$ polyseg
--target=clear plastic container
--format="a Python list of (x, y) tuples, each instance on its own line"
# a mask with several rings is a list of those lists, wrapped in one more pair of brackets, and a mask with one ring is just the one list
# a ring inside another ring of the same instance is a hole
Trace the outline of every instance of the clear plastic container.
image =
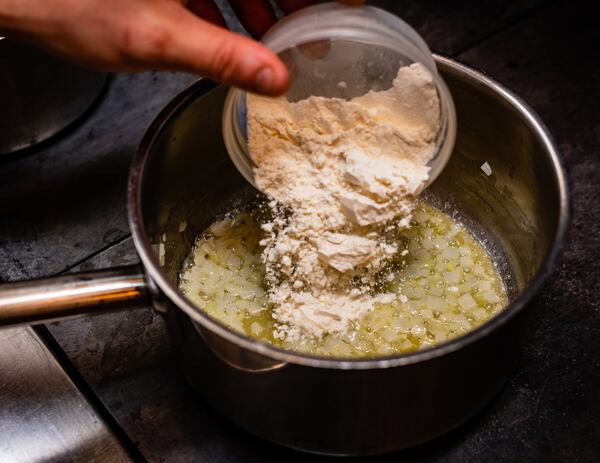
[[(283, 19), (273, 26), (263, 38), (262, 42), (277, 54), (286, 64), (292, 76), (292, 84), (286, 96), (291, 101), (298, 101), (311, 96), (335, 97), (349, 99), (369, 92), (389, 89), (400, 67), (419, 62), (427, 68), (434, 78), (440, 103), (441, 124), (436, 141), (436, 151), (428, 164), (430, 168), (428, 184), (432, 183), (446, 165), (453, 149), (456, 132), (456, 117), (454, 105), (450, 92), (437, 71), (431, 52), (421, 37), (406, 23), (396, 16), (375, 7), (350, 7), (335, 3), (326, 3), (303, 9)], [(232, 160), (242, 175), (254, 185), (253, 163), (247, 148), (246, 95), (243, 90), (231, 88), (225, 102), (223, 116), (223, 133), (225, 145)]]

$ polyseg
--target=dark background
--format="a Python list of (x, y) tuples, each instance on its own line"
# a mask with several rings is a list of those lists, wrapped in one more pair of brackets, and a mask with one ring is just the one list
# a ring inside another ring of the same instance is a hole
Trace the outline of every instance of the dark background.
[[(600, 120), (600, 32), (592, 2), (531, 0), (507, 1), (387, 1), (369, 2), (391, 10), (417, 29), (433, 50), (477, 68), (517, 93), (538, 112), (557, 142), (569, 174), (573, 206), (573, 219), (568, 242), (556, 269), (530, 307), (533, 317), (519, 370), (490, 405), (460, 429), (426, 446), (372, 461), (482, 461), (600, 461), (600, 251), (600, 207)], [(136, 262), (126, 218), (125, 187), (130, 160), (145, 129), (161, 108), (176, 94), (195, 79), (185, 75), (153, 72), (113, 77), (101, 102), (81, 123), (42, 147), (0, 163), (0, 280), (8, 281)], [(122, 438), (148, 461), (270, 462), (324, 460), (272, 446), (246, 434), (214, 414), (185, 383), (172, 358), (162, 322), (150, 309), (55, 323), (39, 330), (89, 386), (85, 393), (95, 397), (124, 432)]]

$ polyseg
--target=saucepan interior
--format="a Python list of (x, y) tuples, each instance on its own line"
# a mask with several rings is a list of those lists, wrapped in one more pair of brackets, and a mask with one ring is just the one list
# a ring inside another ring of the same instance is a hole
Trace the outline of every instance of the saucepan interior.
[[(451, 61), (438, 58), (437, 65), (453, 95), (458, 115), (458, 131), (455, 150), (445, 170), (424, 195), (426, 200), (456, 217), (481, 241), (493, 257), (508, 290), (510, 305), (502, 314), (468, 335), (428, 351), (396, 357), (397, 362), (415, 362), (423, 355), (437, 355), (457, 348), (507, 320), (522, 308), (553, 264), (567, 221), (566, 187), (559, 161), (544, 128), (518, 99), (482, 75)], [(201, 81), (184, 93), (167, 108), (151, 128), (141, 148), (130, 186), (131, 217), (139, 252), (152, 278), (164, 293), (190, 316), (204, 331), (261, 355), (283, 361), (324, 367), (367, 368), (382, 364), (372, 360), (338, 362), (285, 352), (234, 333), (202, 313), (177, 291), (179, 272), (197, 236), (219, 216), (255, 198), (257, 193), (236, 170), (225, 150), (221, 133), (221, 111), (228, 88)]]

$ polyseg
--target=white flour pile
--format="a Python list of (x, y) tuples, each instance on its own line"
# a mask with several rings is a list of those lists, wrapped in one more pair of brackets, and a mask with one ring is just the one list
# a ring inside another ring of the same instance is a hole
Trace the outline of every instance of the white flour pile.
[(391, 302), (396, 294), (376, 294), (381, 277), (378, 273), (390, 258), (399, 251), (396, 244), (386, 242), (386, 228), (408, 226), (415, 197), (423, 188), (428, 178), (427, 163), (434, 153), (436, 136), (440, 125), (439, 101), (431, 74), (420, 63), (400, 68), (390, 90), (369, 93), (348, 101), (335, 98), (312, 97), (292, 104), (284, 98), (271, 98), (249, 95), (247, 101), (248, 115), (249, 149), (255, 165), (256, 185), (273, 200), (269, 204), (275, 219), (263, 227), (268, 236), (263, 241), (269, 300), (275, 304), (273, 315), (277, 322), (276, 337), (293, 339), (303, 336), (321, 336), (327, 333), (346, 331), (378, 302)]

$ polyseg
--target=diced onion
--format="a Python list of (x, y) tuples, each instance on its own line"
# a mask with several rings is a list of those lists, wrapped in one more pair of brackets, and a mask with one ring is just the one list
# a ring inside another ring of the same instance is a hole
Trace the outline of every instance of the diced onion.
[(440, 343), (467, 332), (490, 318), (504, 306), (506, 298), (502, 284), (488, 256), (464, 228), (439, 211), (423, 204), (418, 207), (413, 216), (416, 225), (403, 232), (403, 245), (398, 249), (410, 251), (406, 256), (398, 252), (397, 267), (381, 278), (386, 291), (397, 294), (392, 303), (379, 304), (360, 321), (360, 325), (347, 333), (331, 333), (319, 339), (303, 338), (293, 341), (285, 339), (275, 324), (264, 286), (264, 268), (260, 258), (262, 233), (260, 225), (251, 214), (242, 213), (215, 223), (198, 239), (189, 265), (185, 266), (180, 281), (180, 289), (202, 309), (231, 328), (247, 335), (292, 350), (327, 356), (347, 357), (385, 355), (412, 351)]

